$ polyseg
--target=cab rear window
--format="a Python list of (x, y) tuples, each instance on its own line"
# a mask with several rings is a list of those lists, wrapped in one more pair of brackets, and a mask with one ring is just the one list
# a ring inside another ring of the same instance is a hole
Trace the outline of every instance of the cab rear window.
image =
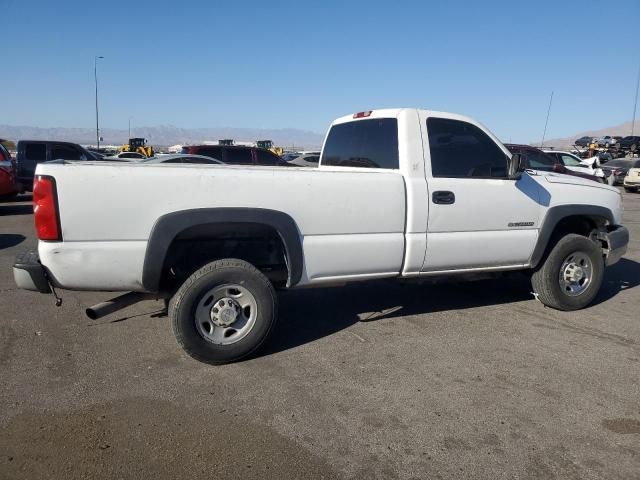
[(396, 119), (385, 118), (383, 119), (369, 119), (334, 125), (329, 132), (325, 145), (321, 162), (324, 165), (371, 168), (399, 169), (398, 142), (398, 128)]

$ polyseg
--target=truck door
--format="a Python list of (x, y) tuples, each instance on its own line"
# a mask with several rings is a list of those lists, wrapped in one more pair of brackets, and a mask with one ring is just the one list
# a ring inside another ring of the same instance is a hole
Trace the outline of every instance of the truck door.
[(429, 187), (429, 214), (427, 230), (427, 249), (422, 272), (522, 266), (527, 264), (536, 241), (540, 212), (545, 199), (542, 189), (532, 178), (525, 174), (518, 181), (507, 179), (507, 154), (482, 128), (469, 122), (453, 118), (429, 117), (425, 115), (420, 122), (426, 121), (427, 134), (423, 140), (425, 144), (426, 174)]
[(18, 177), (24, 182), (30, 183), (33, 179), (37, 164), (47, 160), (46, 155), (46, 143), (32, 142), (25, 142), (22, 146), (22, 155), (19, 155), (19, 161), (17, 166), (18, 172)]

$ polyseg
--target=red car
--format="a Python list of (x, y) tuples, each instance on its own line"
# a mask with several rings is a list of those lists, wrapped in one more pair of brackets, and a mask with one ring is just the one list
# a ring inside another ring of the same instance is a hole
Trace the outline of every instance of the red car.
[(2, 200), (15, 198), (21, 189), (16, 177), (16, 167), (15, 162), (7, 150), (1, 142), (0, 144), (0, 198)]

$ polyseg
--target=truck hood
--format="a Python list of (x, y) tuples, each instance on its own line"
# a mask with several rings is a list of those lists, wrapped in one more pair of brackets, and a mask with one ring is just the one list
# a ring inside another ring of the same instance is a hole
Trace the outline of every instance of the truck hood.
[(561, 184), (576, 185), (607, 190), (617, 193), (619, 193), (618, 189), (609, 185), (584, 178), (552, 172), (538, 172), (538, 175), (543, 176), (546, 181), (556, 184)]

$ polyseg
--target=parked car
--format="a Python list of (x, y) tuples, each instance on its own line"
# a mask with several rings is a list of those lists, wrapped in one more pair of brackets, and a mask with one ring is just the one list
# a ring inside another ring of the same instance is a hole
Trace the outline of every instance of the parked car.
[(161, 163), (166, 163), (170, 164), (177, 163), (200, 164), (223, 164), (223, 162), (217, 159), (201, 155), (179, 154), (163, 154), (144, 160), (144, 163), (150, 164)]
[(612, 160), (601, 167), (605, 175), (606, 182), (610, 185), (620, 185), (624, 183), (624, 179), (631, 168), (637, 168), (640, 164), (640, 159), (635, 159), (624, 158), (622, 159), (618, 159)]
[(101, 157), (101, 159), (106, 160), (126, 159), (137, 160), (143, 160), (149, 158), (145, 154), (138, 152), (132, 152), (126, 151), (128, 152), (120, 152), (110, 156)]
[(95, 155), (78, 144), (67, 142), (33, 140), (20, 140), (17, 145), (16, 161), (17, 171), (17, 179), (27, 190), (31, 190), (35, 171), (37, 165), (43, 162), (59, 159), (70, 160), (100, 160)]
[(298, 157), (303, 154), (300, 152), (285, 152), (281, 157), (282, 160), (286, 162), (288, 162)]
[(194, 145), (190, 146), (183, 146), (181, 153), (207, 156), (221, 161), (226, 164), (235, 165), (251, 165), (274, 166), (287, 166), (286, 162), (282, 160), (279, 156), (269, 150), (255, 147), (235, 145)]
[(627, 136), (618, 141), (617, 147), (621, 150), (635, 152), (639, 150), (640, 144), (640, 136)]
[(577, 146), (586, 147), (587, 147), (592, 143), (593, 139), (593, 137), (589, 136), (583, 136), (576, 140), (574, 144)]
[(1, 142), (0, 144), (0, 200), (10, 200), (16, 197), (22, 189), (21, 184), (17, 181), (16, 172), (16, 167), (15, 162), (8, 151)]
[(624, 189), (628, 192), (637, 192), (640, 188), (640, 160), (635, 160), (631, 168), (628, 170), (626, 175), (623, 180)]
[(314, 153), (301, 155), (293, 159), (288, 161), (287, 163), (292, 166), (311, 167), (318, 167), (320, 156), (320, 152)]
[(541, 150), (553, 158), (564, 166), (569, 170), (594, 176), (604, 180), (605, 176), (603, 171), (600, 167), (600, 160), (598, 156), (582, 159), (570, 152), (545, 149)]
[(603, 179), (591, 174), (584, 172), (570, 170), (561, 163), (554, 157), (547, 154), (538, 148), (529, 145), (511, 144), (505, 144), (509, 151), (520, 154), (522, 158), (522, 167), (526, 169), (560, 173), (584, 178), (602, 183)]
[(126, 163), (45, 163), (38, 166), (34, 192), (38, 249), (19, 255), (12, 271), (18, 288), (55, 293), (50, 286), (72, 290), (124, 291), (129, 293), (86, 310), (93, 320), (147, 297), (170, 299), (169, 313), (176, 338), (187, 353), (201, 361), (217, 364), (239, 360), (255, 352), (275, 329), (278, 296), (275, 288), (316, 287), (375, 279), (411, 279), (448, 277), (452, 274), (487, 274), (498, 271), (523, 271), (531, 276), (532, 290), (541, 303), (560, 310), (577, 310), (591, 304), (602, 285), (605, 266), (616, 263), (626, 251), (629, 235), (622, 222), (621, 193), (614, 187), (580, 178), (537, 170), (520, 171), (521, 155), (511, 153), (480, 123), (460, 115), (405, 108), (360, 112), (337, 119), (329, 126), (318, 169), (217, 167), (184, 165), (137, 165)]
[(593, 139), (593, 143), (600, 147), (604, 147), (608, 148), (616, 144), (618, 140), (617, 141), (617, 137), (607, 135), (605, 136), (598, 137)]

